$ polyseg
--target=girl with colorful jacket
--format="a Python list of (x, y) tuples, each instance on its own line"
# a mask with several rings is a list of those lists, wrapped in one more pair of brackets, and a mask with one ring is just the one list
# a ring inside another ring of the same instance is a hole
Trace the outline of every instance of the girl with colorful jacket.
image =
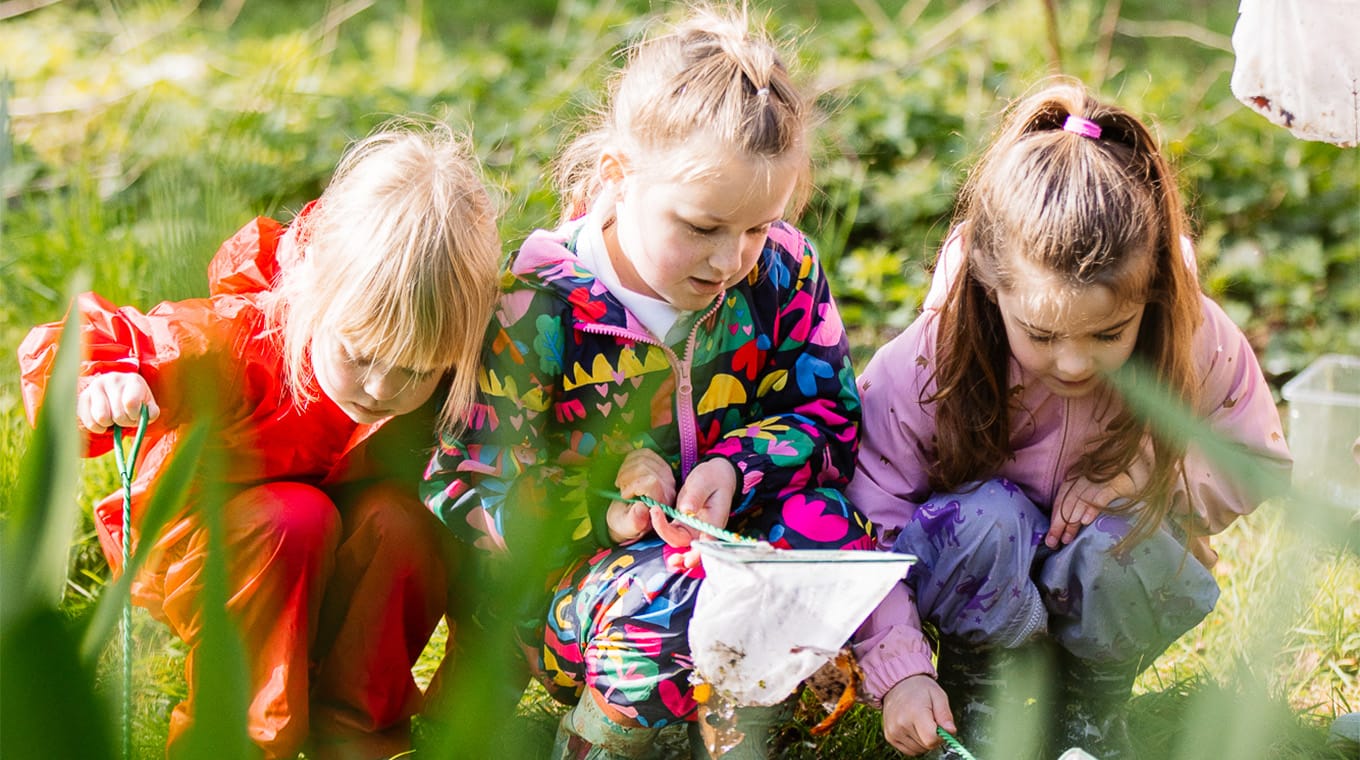
[[(1243, 334), (1199, 287), (1176, 182), (1147, 128), (1126, 111), (1097, 101), (1075, 82), (1059, 81), (1017, 104), (961, 193), (957, 225), (940, 254), (922, 316), (877, 353), (858, 381), (866, 409), (862, 455), (849, 494), (880, 530), (883, 547), (919, 556), (919, 561), (862, 628), (856, 647), (871, 695), (882, 700), (885, 736), (899, 750), (915, 756), (940, 745), (936, 727), (963, 732), (965, 746), (983, 756), (991, 745), (986, 724), (999, 705), (1023, 706), (1034, 685), (1001, 678), (998, 667), (1054, 652), (1058, 703), (1050, 726), (1055, 750), (1078, 745), (1105, 759), (1129, 755), (1120, 711), (1138, 671), (1212, 610), (1218, 595), (1207, 540), (1264, 498), (1203, 453), (1163, 434), (1131, 410), (1109, 377), (1130, 361), (1146, 370), (1152, 382), (1283, 479), (1291, 462), (1269, 387)], [(921, 620), (938, 630), (938, 665), (933, 667)]]
[[(693, 542), (703, 534), (634, 499), (647, 496), (707, 522), (784, 547), (838, 549), (868, 546), (867, 527), (841, 492), (853, 470), (860, 412), (845, 334), (821, 266), (805, 236), (781, 220), (808, 177), (807, 107), (770, 43), (747, 32), (747, 22), (700, 10), (678, 26), (637, 44), (611, 90), (611, 106), (598, 126), (577, 139), (560, 163), (567, 220), (557, 230), (534, 232), (517, 253), (491, 330), (479, 401), (465, 435), (444, 436), (427, 474), (424, 499), (456, 536), (513, 557), (537, 555), (554, 591), (529, 608), (521, 637), (539, 678), (556, 698), (576, 706), (563, 717), (556, 756), (631, 757), (645, 755), (660, 726), (696, 717), (686, 631), (702, 572)], [(744, 745), (763, 756), (763, 735)]]
[[(497, 293), (499, 250), (495, 213), (466, 142), (445, 127), (408, 124), (379, 131), (349, 148), (325, 192), (285, 226), (268, 218), (256, 218), (223, 244), (209, 266), (209, 297), (161, 304), (144, 313), (86, 292), (76, 304), (85, 354), (76, 398), (77, 416), (93, 457), (111, 450), (113, 425), (135, 429), (144, 406), (150, 418), (132, 489), (132, 540), (156, 542), (152, 557), (133, 585), (133, 598), (188, 644), (189, 696), (172, 713), (167, 754), (204, 756), (190, 729), (201, 709), (193, 682), (202, 634), (202, 579), (210, 543), (203, 509), (219, 509), (226, 551), (228, 610), (244, 643), (249, 694), (248, 734), (264, 758), (311, 757), (388, 757), (410, 748), (409, 721), (423, 701), (410, 669), (447, 608), (448, 543), (415, 489), (432, 425), (454, 430), (472, 401), (481, 340)], [(189, 506), (157, 535), (142, 535), (137, 523), (191, 423), (208, 419), (209, 437)], [(43, 402), (62, 324), (35, 327), (20, 348), (24, 401), (31, 418)], [(96, 529), (111, 567), (121, 572), (121, 493), (95, 505)]]

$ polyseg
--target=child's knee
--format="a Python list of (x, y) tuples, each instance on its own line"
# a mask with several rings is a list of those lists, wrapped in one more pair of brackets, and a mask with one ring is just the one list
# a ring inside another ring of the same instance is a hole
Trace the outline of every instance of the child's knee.
[(273, 482), (248, 489), (229, 500), (229, 509), (224, 510), (229, 537), (238, 541), (272, 543), (279, 550), (290, 553), (332, 552), (339, 539), (341, 523), (334, 502), (321, 490), (309, 485), (293, 482)]
[(1119, 540), (1128, 534), (1132, 524), (1121, 516), (1103, 515), (1080, 532), (1074, 541), (1046, 561), (1038, 577), (1051, 608), (1080, 624), (1064, 625), (1058, 637), (1072, 653), (1091, 660), (1130, 659), (1148, 653), (1157, 653), (1175, 639), (1198, 624), (1214, 608), (1220, 591), (1214, 577), (1168, 530), (1159, 530), (1126, 550), (1114, 550)]
[(1045, 520), (1040, 512), (1018, 487), (1008, 481), (999, 479), (985, 482), (970, 490), (936, 495), (918, 508), (904, 528), (894, 547), (896, 551), (920, 555), (933, 554), (941, 550), (969, 547), (973, 552), (996, 554), (1031, 553), (1043, 531)]
[(346, 543), (358, 540), (366, 545), (376, 556), (387, 556), (417, 565), (430, 563), (448, 553), (450, 549), (445, 539), (445, 529), (418, 498), (412, 489), (389, 483), (381, 483), (363, 490), (343, 509)]

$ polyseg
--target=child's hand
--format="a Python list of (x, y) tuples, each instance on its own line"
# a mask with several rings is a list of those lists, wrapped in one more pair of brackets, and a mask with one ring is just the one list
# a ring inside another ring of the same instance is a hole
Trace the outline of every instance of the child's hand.
[(628, 544), (641, 538), (651, 527), (651, 509), (642, 503), (616, 500), (610, 503), (606, 513), (606, 522), (611, 540), (618, 545)]
[[(676, 503), (676, 488), (674, 474), (669, 464), (655, 451), (648, 449), (637, 449), (627, 454), (614, 481), (621, 495), (627, 499), (639, 496), (645, 496), (668, 505)], [(644, 504), (627, 501), (613, 501), (607, 511), (606, 519), (611, 539), (619, 544), (631, 542), (643, 536), (652, 525), (651, 510)]]
[(885, 738), (898, 750), (910, 756), (920, 755), (940, 745), (942, 741), (936, 730), (940, 726), (952, 734), (957, 732), (945, 693), (935, 680), (926, 675), (915, 675), (898, 682), (884, 697), (882, 708), (882, 723)]
[(97, 375), (91, 378), (79, 394), (77, 400), (77, 419), (84, 429), (95, 434), (102, 434), (114, 425), (126, 428), (136, 428), (140, 422), (141, 409), (144, 404), (148, 410), (148, 421), (155, 420), (159, 415), (159, 408), (145, 379), (137, 373), (116, 372)]
[[(726, 459), (716, 458), (700, 463), (690, 473), (678, 494), (676, 507), (679, 511), (691, 514), (707, 523), (720, 528), (726, 527), (738, 481), (736, 468)], [(697, 550), (692, 548), (692, 542), (706, 535), (681, 523), (669, 521), (660, 509), (653, 509), (652, 524), (658, 535), (668, 544), (674, 547), (691, 547), (689, 551), (675, 557), (675, 562), (687, 568), (697, 567), (700, 559)]]
[(1071, 542), (1083, 526), (1091, 524), (1099, 514), (1115, 500), (1134, 496), (1139, 491), (1133, 480), (1126, 472), (1105, 483), (1093, 483), (1083, 476), (1065, 483), (1059, 492), (1057, 500), (1051, 511), (1050, 526), (1044, 543), (1052, 550)]

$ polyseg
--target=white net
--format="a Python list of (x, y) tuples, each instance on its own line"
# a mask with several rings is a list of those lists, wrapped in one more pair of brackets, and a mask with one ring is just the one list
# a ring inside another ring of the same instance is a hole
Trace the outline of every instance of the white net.
[(800, 683), (832, 658), (916, 560), (908, 555), (863, 551), (776, 550), (768, 545), (738, 545), (707, 541), (698, 542), (706, 577), (699, 591), (689, 635), (695, 670), (701, 681), (738, 706), (773, 706), (789, 696)]
[(1242, 0), (1231, 42), (1236, 56), (1230, 89), (1239, 100), (1277, 125), (1284, 126), (1299, 138), (1349, 146), (1360, 144), (1360, 0)]

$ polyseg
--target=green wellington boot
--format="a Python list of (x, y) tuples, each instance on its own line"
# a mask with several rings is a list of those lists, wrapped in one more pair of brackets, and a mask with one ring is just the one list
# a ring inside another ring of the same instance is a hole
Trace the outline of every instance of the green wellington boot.
[[(741, 707), (733, 709), (730, 724), (724, 728), (722, 718), (701, 707), (698, 720), (689, 724), (688, 733), (692, 760), (765, 760), (770, 757), (769, 742), (774, 732), (791, 720), (798, 700), (800, 690), (786, 700), (773, 706)], [(718, 754), (710, 754), (708, 747), (710, 740), (717, 746), (731, 746), (724, 752), (720, 749)], [(739, 733), (740, 739), (735, 738)]]
[[(1052, 653), (1047, 642), (1035, 641), (1014, 649), (981, 649), (950, 638), (940, 640), (936, 680), (949, 697), (951, 710), (959, 730), (956, 740), (977, 757), (1002, 756), (1016, 758), (1037, 757), (1043, 747), (1043, 730), (1051, 692)], [(939, 760), (959, 760), (967, 756), (948, 745), (939, 750)]]
[(576, 705), (564, 714), (559, 724), (551, 755), (552, 760), (643, 760), (655, 756), (655, 741), (660, 728), (629, 727), (618, 724), (605, 715), (593, 697), (586, 693)]

